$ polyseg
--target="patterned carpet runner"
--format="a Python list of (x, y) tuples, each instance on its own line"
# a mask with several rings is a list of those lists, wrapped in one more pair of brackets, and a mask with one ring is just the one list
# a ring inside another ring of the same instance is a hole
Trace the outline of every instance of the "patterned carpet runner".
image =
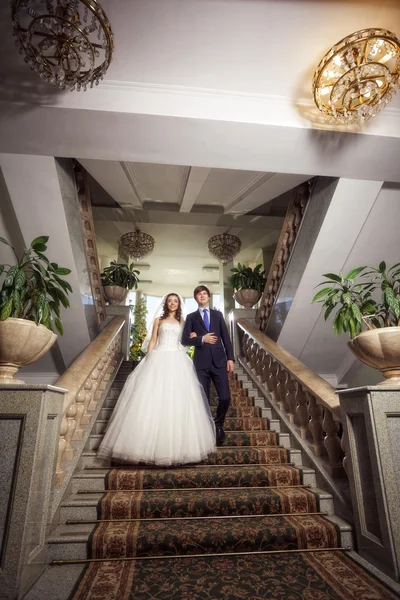
[[(226, 442), (202, 465), (167, 468), (146, 468), (123, 466), (111, 469), (106, 476), (106, 492), (98, 504), (98, 519), (105, 520), (96, 526), (89, 543), (88, 557), (98, 559), (137, 559), (93, 562), (88, 565), (72, 596), (73, 600), (223, 600), (251, 599), (298, 600), (393, 600), (395, 596), (341, 551), (323, 550), (340, 546), (339, 531), (327, 518), (319, 514), (318, 497), (302, 483), (302, 470), (290, 464), (289, 451), (279, 445), (279, 434), (269, 430), (268, 422), (236, 377), (231, 376), (232, 403), (226, 422)], [(214, 412), (216, 403), (215, 397), (212, 402)]]

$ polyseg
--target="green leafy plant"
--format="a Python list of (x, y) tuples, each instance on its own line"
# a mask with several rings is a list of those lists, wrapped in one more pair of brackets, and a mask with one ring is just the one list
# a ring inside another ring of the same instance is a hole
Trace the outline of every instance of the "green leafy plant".
[(109, 267), (104, 268), (101, 274), (102, 284), (104, 286), (119, 286), (129, 290), (135, 289), (138, 287), (140, 271), (134, 269), (133, 262), (129, 265), (112, 261)]
[(71, 285), (62, 278), (69, 274), (70, 270), (50, 261), (44, 253), (47, 249), (48, 236), (41, 236), (34, 239), (28, 248), (19, 257), (9, 242), (1, 237), (0, 242), (11, 247), (16, 257), (17, 265), (10, 265), (0, 264), (0, 275), (5, 275), (0, 291), (0, 320), (3, 321), (11, 317), (34, 321), (37, 325), (42, 324), (53, 331), (53, 324), (58, 334), (63, 335), (63, 328), (60, 315), (61, 304), (65, 309), (69, 307), (68, 293), (72, 291)]
[[(351, 340), (362, 331), (364, 325), (370, 329), (400, 325), (400, 262), (387, 270), (386, 263), (382, 261), (378, 267), (359, 267), (349, 271), (346, 275), (331, 273), (323, 275), (326, 279), (318, 286), (325, 286), (314, 297), (312, 302), (321, 302), (325, 308), (324, 319), (327, 320), (333, 310), (337, 309), (333, 322), (333, 331), (339, 335), (349, 333)], [(378, 303), (371, 295), (380, 287), (382, 301)], [(369, 279), (356, 282), (357, 277)]]
[(146, 318), (148, 312), (147, 307), (146, 300), (142, 297), (133, 308), (133, 323), (131, 327), (131, 336), (130, 359), (134, 361), (139, 361), (146, 355), (141, 348), (147, 333)]
[(265, 271), (261, 271), (263, 265), (259, 264), (253, 269), (239, 263), (238, 264), (237, 268), (231, 269), (232, 275), (229, 279), (231, 286), (237, 291), (244, 289), (249, 289), (256, 290), (260, 292), (263, 292), (266, 282)]

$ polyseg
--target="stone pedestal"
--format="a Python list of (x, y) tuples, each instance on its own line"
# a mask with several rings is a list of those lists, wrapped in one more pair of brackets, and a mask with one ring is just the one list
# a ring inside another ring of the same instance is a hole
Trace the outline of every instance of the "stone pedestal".
[(106, 305), (106, 317), (120, 316), (124, 317), (126, 322), (126, 326), (124, 326), (122, 333), (122, 341), (121, 348), (123, 355), (123, 360), (129, 360), (130, 346), (131, 315), (131, 311), (130, 306), (126, 305)]
[(400, 387), (374, 386), (339, 391), (346, 455), (346, 469), (348, 474), (355, 521), (358, 551), (361, 556), (390, 576), (396, 582), (400, 582)]
[(6, 600), (16, 600), (22, 598), (44, 570), (46, 559), (45, 543), (50, 516), (50, 511), (55, 474), (65, 390), (51, 386), (41, 385), (2, 385), (0, 389), (0, 551), (1, 560), (0, 579), (1, 599)]
[(237, 308), (239, 309), (234, 309), (229, 312), (229, 327), (231, 338), (233, 345), (234, 353), (235, 357), (242, 355), (241, 348), (241, 342), (236, 324), (239, 319), (245, 319), (249, 320), (251, 324), (255, 325), (255, 319), (257, 310), (253, 309)]

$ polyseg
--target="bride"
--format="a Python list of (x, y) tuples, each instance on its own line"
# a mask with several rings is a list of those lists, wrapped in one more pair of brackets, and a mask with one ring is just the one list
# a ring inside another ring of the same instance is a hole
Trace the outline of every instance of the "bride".
[(111, 417), (104, 437), (97, 454), (101, 458), (110, 458), (135, 463), (143, 463), (167, 466), (179, 464), (200, 462), (215, 450), (215, 427), (204, 391), (199, 381), (194, 367), (180, 342), (184, 321), (184, 302), (178, 294), (170, 293), (163, 298), (154, 318), (153, 325), (143, 344), (143, 349), (148, 351), (146, 356), (128, 378)]

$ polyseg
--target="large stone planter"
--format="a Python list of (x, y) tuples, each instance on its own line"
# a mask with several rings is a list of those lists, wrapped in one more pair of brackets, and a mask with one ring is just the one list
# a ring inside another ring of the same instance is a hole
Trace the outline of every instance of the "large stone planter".
[(261, 296), (261, 292), (251, 289), (244, 289), (235, 292), (234, 295), (235, 300), (242, 306), (247, 309), (251, 309), (259, 300)]
[(104, 293), (107, 300), (111, 305), (118, 305), (125, 301), (129, 290), (123, 287), (119, 286), (103, 286)]
[(25, 383), (21, 380), (15, 379), (14, 376), (21, 367), (32, 363), (36, 361), (44, 355), (56, 341), (57, 335), (43, 325), (37, 325), (32, 321), (15, 318), (9, 318), (4, 321), (0, 321), (0, 383), (7, 383), (18, 384)]
[(358, 359), (369, 366), (382, 372), (386, 379), (377, 385), (389, 385), (393, 386), (400, 385), (400, 327), (390, 327), (386, 328), (379, 328), (363, 332), (347, 343), (349, 348)]

